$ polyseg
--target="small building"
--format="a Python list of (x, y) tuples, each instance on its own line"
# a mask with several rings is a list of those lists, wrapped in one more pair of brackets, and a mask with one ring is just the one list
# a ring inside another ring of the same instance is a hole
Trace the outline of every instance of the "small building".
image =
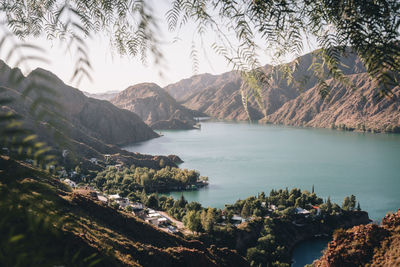
[(119, 205), (122, 208), (126, 208), (130, 203), (129, 199), (127, 198), (118, 198), (120, 199), (116, 199), (116, 201)]
[(232, 217), (232, 219), (231, 219), (234, 223), (235, 224), (240, 224), (246, 221), (245, 219), (238, 215), (234, 214)]
[(150, 218), (157, 218), (161, 217), (161, 214), (154, 212), (156, 213), (149, 213), (148, 216)]
[(170, 222), (169, 221), (167, 218), (163, 217), (159, 218), (158, 219), (158, 225), (166, 225)]
[(136, 202), (132, 203), (131, 204), (132, 208), (135, 209), (144, 209), (145, 207), (142, 203)]
[(104, 203), (107, 203), (108, 201), (107, 197), (103, 195), (99, 194), (97, 194), (97, 196), (98, 200)]
[(66, 178), (63, 182), (69, 185), (70, 187), (75, 188), (77, 187), (76, 183), (73, 181), (67, 178), (67, 180)]
[(178, 231), (176, 227), (173, 226), (169, 226), (167, 227), (168, 231), (169, 232), (173, 234), (179, 233), (178, 232)]
[(119, 171), (121, 171), (123, 168), (123, 164), (121, 163), (119, 164), (114, 165), (115, 168)]
[(309, 213), (311, 212), (307, 210), (300, 207), (297, 207), (295, 210), (296, 214), (307, 215), (311, 214)]
[(98, 161), (97, 158), (91, 158), (90, 161), (91, 163), (96, 164), (97, 164)]
[(317, 211), (316, 215), (319, 216), (321, 215), (321, 211), (319, 207), (320, 206), (313, 206), (311, 207)]
[(269, 211), (273, 211), (277, 210), (277, 209), (276, 205), (270, 204), (269, 207)]
[(144, 219), (146, 220), (145, 221), (153, 225), (158, 227), (158, 218), (154, 217), (151, 218), (149, 217)]
[(112, 194), (114, 195), (109, 195), (108, 198), (111, 199), (115, 200), (121, 198), (119, 195), (120, 194)]

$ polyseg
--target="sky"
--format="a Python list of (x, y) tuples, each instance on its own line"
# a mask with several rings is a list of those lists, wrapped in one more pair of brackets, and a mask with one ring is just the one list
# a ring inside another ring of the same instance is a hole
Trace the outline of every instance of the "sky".
[[(73, 52), (65, 50), (65, 44), (55, 41), (50, 41), (43, 37), (26, 39), (28, 43), (34, 43), (45, 50), (44, 56), (49, 62), (30, 61), (28, 67), (23, 70), (24, 74), (28, 74), (32, 70), (38, 67), (46, 69), (54, 73), (66, 83), (89, 93), (99, 93), (109, 91), (121, 91), (132, 85), (144, 82), (154, 82), (162, 87), (197, 74), (205, 73), (218, 74), (232, 70), (232, 66), (228, 65), (225, 59), (217, 54), (211, 49), (211, 45), (216, 39), (212, 32), (207, 32), (203, 38), (203, 43), (193, 32), (196, 28), (190, 24), (181, 30), (178, 35), (168, 31), (166, 23), (160, 23), (161, 29), (159, 38), (162, 42), (160, 47), (164, 57), (163, 65), (154, 65), (151, 59), (145, 65), (140, 59), (129, 56), (121, 56), (116, 50), (111, 47), (109, 38), (101, 33), (86, 40), (89, 50), (89, 58), (92, 68), (90, 74), (93, 80), (83, 79), (79, 84), (70, 80), (74, 70), (75, 58)], [(151, 0), (156, 2), (155, 16), (161, 21), (165, 21), (165, 14), (168, 9), (168, 0)], [(193, 61), (190, 55), (193, 41), (198, 51), (199, 65), (197, 73), (193, 70)], [(259, 61), (263, 65), (271, 62), (270, 52), (259, 51)], [(0, 52), (0, 58), (4, 60), (5, 54)], [(11, 62), (5, 62), (11, 65)]]

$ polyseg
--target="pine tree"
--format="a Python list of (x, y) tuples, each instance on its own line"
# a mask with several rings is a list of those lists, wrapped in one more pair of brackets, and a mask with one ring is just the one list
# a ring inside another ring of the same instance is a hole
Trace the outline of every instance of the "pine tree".
[(314, 183), (312, 186), (312, 193), (314, 193)]

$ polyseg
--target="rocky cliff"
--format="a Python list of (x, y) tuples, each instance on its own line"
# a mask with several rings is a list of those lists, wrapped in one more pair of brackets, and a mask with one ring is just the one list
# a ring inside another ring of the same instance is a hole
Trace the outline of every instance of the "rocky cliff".
[[(318, 127), (330, 127), (351, 130), (400, 132), (399, 86), (393, 88), (394, 95), (390, 98), (384, 98), (379, 101), (376, 96), (380, 88), (368, 76), (359, 58), (348, 50), (340, 59), (343, 64), (341, 68), (346, 77), (350, 80), (351, 86), (346, 86), (329, 78), (325, 81), (330, 88), (330, 94), (324, 100), (321, 96), (316, 77), (310, 68), (314, 62), (319, 62), (318, 54), (314, 52), (303, 56), (290, 63), (275, 67), (267, 65), (264, 68), (269, 78), (268, 85), (261, 89), (261, 107), (256, 102), (253, 96), (248, 98), (248, 111), (244, 110), (240, 88), (243, 81), (239, 74), (235, 72), (230, 72), (219, 75), (202, 74), (165, 87), (168, 92), (182, 102), (185, 107), (201, 111), (213, 118), (233, 120), (249, 120), (288, 125)], [(295, 67), (297, 65), (293, 74), (294, 82), (288, 83), (281, 70)]]
[(181, 105), (163, 89), (154, 83), (142, 83), (130, 87), (119, 93), (118, 95), (111, 99), (111, 102), (118, 107), (129, 110), (137, 114), (149, 125), (154, 129), (191, 129), (195, 122), (194, 117), (199, 113), (188, 109)]
[(312, 264), (317, 267), (326, 267), (369, 266), (400, 266), (400, 209), (396, 213), (386, 215), (383, 219), (381, 225), (372, 224), (356, 226), (346, 231), (342, 230), (336, 231), (333, 240), (329, 243), (328, 247), (321, 258)]

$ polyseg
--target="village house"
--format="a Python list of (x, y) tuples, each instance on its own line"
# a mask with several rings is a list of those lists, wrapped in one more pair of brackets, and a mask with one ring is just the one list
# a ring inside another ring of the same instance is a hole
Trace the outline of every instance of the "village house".
[(127, 198), (118, 198), (120, 199), (116, 199), (116, 201), (119, 205), (122, 208), (126, 208), (130, 203), (129, 199)]
[(296, 215), (297, 214), (307, 216), (310, 214), (310, 211), (307, 210), (300, 207), (299, 207), (295, 208)]
[(63, 182), (73, 188), (76, 188), (77, 187), (76, 183), (68, 178), (64, 180), (63, 181)]
[(123, 164), (122, 163), (120, 164), (116, 164), (114, 167), (119, 171), (121, 171), (123, 168)]
[(239, 215), (235, 214), (233, 215), (231, 220), (235, 223), (232, 224), (236, 225), (240, 224), (246, 221), (246, 220)]
[(90, 161), (91, 163), (95, 164), (99, 163), (98, 162), (97, 158), (91, 158)]
[(108, 198), (102, 194), (98, 193), (97, 192), (97, 196), (98, 200), (104, 203), (107, 203), (108, 202)]

